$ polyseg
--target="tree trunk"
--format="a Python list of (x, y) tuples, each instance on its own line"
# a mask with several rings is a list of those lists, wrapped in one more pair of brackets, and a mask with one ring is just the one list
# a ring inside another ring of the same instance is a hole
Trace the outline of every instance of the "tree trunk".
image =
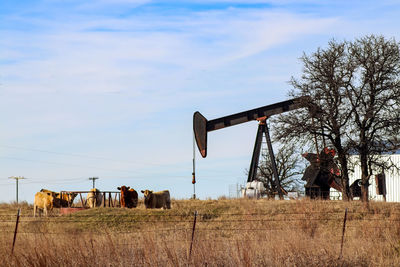
[(366, 204), (369, 200), (368, 195), (368, 176), (366, 179), (367, 182), (365, 184), (362, 180), (361, 191), (361, 198), (362, 202), (366, 202)]
[(348, 201), (351, 200), (350, 191), (349, 182), (348, 178), (346, 179), (343, 173), (342, 182), (343, 190), (342, 194), (342, 198), (344, 201)]
[(368, 202), (368, 192), (369, 180), (369, 176), (367, 160), (367, 155), (361, 153), (360, 157), (361, 171), (362, 172), (361, 177), (361, 198), (362, 202)]
[(342, 196), (343, 200), (348, 201), (351, 199), (350, 192), (349, 180), (348, 171), (347, 160), (345, 155), (340, 155), (338, 152), (339, 156), (339, 161), (341, 166), (342, 188), (343, 186)]
[(347, 156), (342, 146), (341, 141), (340, 134), (338, 128), (334, 144), (337, 151), (339, 163), (340, 163), (341, 175), (341, 180), (343, 189), (342, 190), (342, 200), (347, 201), (349, 201), (351, 198), (349, 182), (349, 175), (348, 167)]

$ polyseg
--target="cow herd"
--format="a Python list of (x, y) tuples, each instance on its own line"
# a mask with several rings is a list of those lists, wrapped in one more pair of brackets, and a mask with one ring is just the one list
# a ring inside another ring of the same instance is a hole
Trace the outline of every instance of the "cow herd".
[[(67, 192), (59, 193), (44, 189), (43, 189), (35, 194), (34, 203), (34, 217), (36, 217), (36, 213), (42, 211), (46, 217), (48, 212), (54, 208), (70, 207), (78, 193)], [(144, 196), (144, 204), (147, 209), (153, 209), (157, 208), (170, 209), (171, 205), (170, 194), (168, 190), (158, 192), (154, 192), (146, 189), (147, 190), (141, 190)], [(122, 208), (136, 208), (138, 204), (138, 192), (126, 185), (117, 188), (120, 192), (120, 203)], [(100, 207), (103, 199), (103, 194), (98, 189), (94, 188), (88, 192), (86, 200), (87, 205), (91, 208)]]
[[(170, 209), (171, 205), (170, 194), (168, 190), (158, 192), (154, 192), (146, 189), (141, 191), (144, 195), (144, 202), (146, 209), (152, 209), (157, 208)], [(132, 188), (128, 186), (123, 186), (116, 188), (121, 191), (120, 197), (121, 195), (121, 207), (132, 208), (136, 208), (138, 204), (138, 195), (137, 191)]]
[(51, 191), (46, 189), (42, 189), (41, 191), (36, 193), (35, 195), (34, 202), (34, 217), (36, 216), (36, 212), (44, 211), (42, 212), (47, 216), (49, 210), (52, 210), (54, 206), (55, 207), (58, 208), (63, 207), (67, 207), (71, 205), (77, 195), (77, 193), (59, 193)]

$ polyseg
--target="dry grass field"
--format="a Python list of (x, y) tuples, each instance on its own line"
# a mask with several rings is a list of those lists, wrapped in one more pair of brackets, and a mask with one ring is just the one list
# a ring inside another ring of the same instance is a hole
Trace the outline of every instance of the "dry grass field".
[[(56, 209), (50, 217), (32, 218), (33, 208), (25, 203), (19, 206), (22, 210), (13, 256), (11, 252), (18, 205), (13, 204), (0, 204), (0, 250), (1, 266), (400, 266), (400, 204), (371, 202), (368, 208), (359, 202), (319, 201), (302, 200), (296, 201), (279, 201), (236, 199), (232, 200), (223, 199), (219, 200), (173, 200), (171, 210), (146, 210), (142, 204), (135, 209), (107, 208), (97, 208), (60, 216)], [(340, 254), (345, 208), (348, 208), (342, 255)], [(191, 256), (189, 252), (191, 243), (194, 215), (194, 211), (198, 211)]]

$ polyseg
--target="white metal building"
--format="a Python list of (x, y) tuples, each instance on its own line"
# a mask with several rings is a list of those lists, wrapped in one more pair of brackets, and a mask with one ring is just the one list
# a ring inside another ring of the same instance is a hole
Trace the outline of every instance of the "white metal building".
[[(400, 202), (400, 172), (393, 168), (385, 171), (386, 191), (386, 202)], [(375, 175), (380, 173), (382, 171), (378, 170), (370, 176), (369, 183), (370, 183), (369, 190), (369, 200), (384, 201), (383, 195), (377, 195), (377, 187), (375, 179)], [(350, 184), (351, 184), (357, 179), (361, 179), (361, 169), (359, 164), (356, 164), (354, 171), (349, 174)], [(391, 160), (396, 166), (400, 168), (400, 154), (394, 154), (392, 155), (382, 155), (383, 159)], [(341, 193), (335, 190), (336, 189), (331, 189), (331, 199), (341, 199)], [(358, 161), (358, 156), (351, 156), (355, 163)]]

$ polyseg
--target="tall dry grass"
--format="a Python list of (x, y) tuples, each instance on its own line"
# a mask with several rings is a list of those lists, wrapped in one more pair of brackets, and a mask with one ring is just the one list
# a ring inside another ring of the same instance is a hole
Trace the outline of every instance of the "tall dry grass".
[[(10, 255), (16, 216), (16, 205), (0, 204), (1, 239), (0, 244), (0, 257), (4, 266), (208, 266), (400, 266), (400, 204), (386, 203), (371, 203), (367, 209), (361, 202), (314, 201), (304, 200), (298, 201), (238, 200), (175, 200), (171, 210), (146, 210), (142, 204), (136, 209), (100, 208), (82, 211), (69, 215), (60, 216), (56, 214), (47, 218), (32, 218), (32, 206), (24, 204), (14, 254)], [(343, 254), (340, 258), (343, 221), (345, 208), (349, 208), (343, 247)], [(198, 213), (192, 253), (189, 258), (189, 252), (195, 209)]]

